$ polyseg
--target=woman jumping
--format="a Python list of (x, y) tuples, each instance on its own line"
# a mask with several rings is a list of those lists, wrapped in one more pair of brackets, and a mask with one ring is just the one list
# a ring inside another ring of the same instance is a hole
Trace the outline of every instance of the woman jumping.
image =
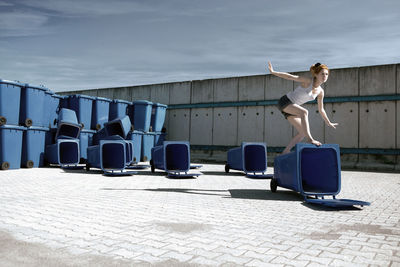
[(301, 83), (295, 90), (288, 93), (280, 98), (278, 104), (278, 108), (289, 122), (294, 126), (298, 133), (289, 143), (281, 154), (287, 154), (295, 144), (301, 142), (305, 137), (307, 142), (315, 145), (320, 146), (320, 142), (316, 140), (311, 136), (308, 118), (308, 110), (300, 106), (309, 101), (314, 100), (317, 96), (318, 108), (319, 112), (322, 118), (328, 126), (335, 128), (339, 124), (330, 122), (327, 116), (323, 106), (324, 91), (320, 86), (327, 81), (329, 74), (329, 70), (327, 66), (321, 63), (317, 63), (311, 66), (310, 71), (312, 75), (312, 78), (302, 77), (287, 73), (274, 71), (271, 62), (268, 62), (268, 67), (271, 74), (289, 80)]

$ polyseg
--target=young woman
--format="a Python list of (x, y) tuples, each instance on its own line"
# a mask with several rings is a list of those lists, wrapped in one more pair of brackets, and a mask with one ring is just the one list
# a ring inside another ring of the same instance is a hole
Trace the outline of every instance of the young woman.
[(323, 106), (324, 92), (320, 85), (327, 81), (329, 74), (329, 70), (327, 66), (321, 63), (317, 63), (311, 66), (310, 71), (312, 75), (312, 78), (298, 76), (287, 73), (274, 71), (271, 62), (268, 62), (268, 67), (271, 74), (288, 80), (292, 80), (300, 83), (300, 85), (294, 90), (281, 97), (278, 103), (278, 108), (289, 122), (290, 124), (294, 126), (298, 133), (289, 143), (284, 150), (282, 154), (288, 153), (295, 144), (306, 138), (306, 142), (319, 146), (322, 144), (313, 138), (310, 131), (307, 109), (303, 108), (301, 105), (316, 98), (317, 98), (319, 112), (322, 118), (328, 126), (335, 128), (339, 123), (332, 123), (327, 116)]

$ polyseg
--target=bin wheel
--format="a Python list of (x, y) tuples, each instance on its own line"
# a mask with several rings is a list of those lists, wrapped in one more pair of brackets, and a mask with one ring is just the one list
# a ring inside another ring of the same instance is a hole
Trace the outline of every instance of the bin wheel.
[(151, 170), (152, 174), (153, 173), (155, 172), (155, 168), (153, 160), (150, 160)]
[(29, 127), (33, 125), (33, 123), (32, 119), (27, 118), (25, 121), (25, 126)]
[(80, 123), (81, 127), (82, 130), (84, 127), (84, 123)]
[(229, 165), (227, 163), (225, 166), (225, 172), (228, 173), (229, 173), (230, 169)]
[(144, 162), (148, 161), (148, 157), (146, 156), (145, 156), (143, 157), (143, 161), (146, 161)]
[(270, 184), (271, 193), (272, 191), (274, 194), (277, 190), (277, 188), (278, 184), (276, 179), (272, 178)]
[(34, 166), (34, 162), (32, 160), (28, 160), (26, 163), (26, 167), (29, 168), (33, 168)]
[(96, 129), (98, 132), (101, 128), (101, 125), (100, 124), (96, 124)]
[(90, 166), (87, 162), (85, 167), (86, 171), (90, 171)]
[(3, 162), (1, 165), (1, 169), (4, 170), (8, 170), (10, 166), (11, 165), (7, 162)]
[(5, 125), (7, 123), (7, 119), (5, 117), (1, 116), (0, 117), (0, 126)]

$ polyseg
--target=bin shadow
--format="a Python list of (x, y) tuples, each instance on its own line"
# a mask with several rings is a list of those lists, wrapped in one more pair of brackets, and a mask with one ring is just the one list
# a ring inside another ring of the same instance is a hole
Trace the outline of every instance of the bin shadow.
[(244, 178), (245, 174), (242, 172), (231, 172), (227, 173), (223, 171), (217, 172), (219, 171), (201, 171), (204, 175), (221, 176), (243, 176)]
[(332, 207), (320, 205), (312, 203), (303, 202), (302, 205), (313, 210), (318, 211), (324, 211), (331, 212), (344, 210), (342, 211), (358, 211), (363, 209), (355, 206), (336, 207)]

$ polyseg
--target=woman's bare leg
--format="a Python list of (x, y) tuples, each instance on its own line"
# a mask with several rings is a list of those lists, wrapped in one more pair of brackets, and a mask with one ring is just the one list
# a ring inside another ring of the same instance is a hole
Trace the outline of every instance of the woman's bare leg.
[(298, 132), (298, 134), (292, 138), (292, 139), (286, 147), (282, 153), (283, 154), (289, 153), (293, 146), (295, 146), (295, 145), (303, 140), (305, 136), (302, 132), (301, 118), (294, 116), (290, 116), (289, 115), (288, 120), (295, 128)]

